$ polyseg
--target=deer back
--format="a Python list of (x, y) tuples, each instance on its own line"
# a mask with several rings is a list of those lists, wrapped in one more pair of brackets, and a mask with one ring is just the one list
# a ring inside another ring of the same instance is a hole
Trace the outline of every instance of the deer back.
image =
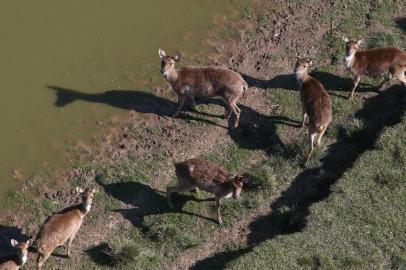
[(332, 110), (331, 99), (329, 95), (322, 84), (316, 79), (310, 76), (306, 80), (302, 82), (301, 89), (301, 99), (306, 112), (309, 117), (309, 123), (316, 127), (317, 130), (320, 125), (327, 125), (330, 123), (332, 116)]
[(80, 209), (76, 208), (66, 212), (55, 214), (48, 218), (42, 227), (36, 241), (37, 248), (41, 251), (43, 249), (48, 250), (52, 250), (58, 246), (64, 243), (72, 234), (77, 232), (81, 225), (83, 220), (83, 214)]

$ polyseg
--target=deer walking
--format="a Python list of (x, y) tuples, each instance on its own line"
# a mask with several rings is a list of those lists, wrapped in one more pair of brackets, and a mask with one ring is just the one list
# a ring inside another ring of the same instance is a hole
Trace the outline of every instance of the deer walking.
[(303, 115), (303, 120), (301, 130), (305, 127), (306, 121), (308, 118), (308, 129), (309, 151), (306, 161), (303, 165), (306, 166), (315, 147), (321, 145), (321, 140), (326, 130), (332, 119), (332, 109), (331, 98), (323, 86), (319, 81), (308, 74), (308, 68), (312, 63), (311, 59), (303, 58), (299, 58), (295, 66), (294, 71), (299, 85), (300, 97), (302, 105)]
[(4, 261), (0, 262), (0, 270), (17, 270), (21, 268), (27, 261), (28, 249), (31, 243), (31, 239), (25, 242), (19, 242), (13, 239), (11, 239), (10, 243), (16, 250), (16, 254), (12, 257), (9, 258)]
[(52, 253), (54, 249), (63, 244), (67, 241), (67, 257), (71, 257), (71, 245), (76, 235), (82, 224), (84, 218), (89, 211), (90, 211), (94, 195), (96, 191), (95, 189), (89, 190), (84, 190), (78, 187), (76, 191), (82, 195), (82, 203), (65, 209), (58, 213), (53, 215), (46, 220), (39, 233), (36, 241), (36, 245), (38, 252), (37, 265), (37, 269), (40, 269)]
[(236, 116), (233, 127), (237, 129), (241, 111), (237, 104), (238, 100), (248, 88), (248, 84), (244, 80), (241, 75), (227, 68), (219, 67), (189, 67), (178, 69), (175, 68), (175, 62), (180, 61), (180, 55), (172, 56), (167, 55), (164, 50), (159, 49), (158, 53), (161, 60), (161, 72), (164, 77), (170, 84), (175, 93), (178, 95), (178, 106), (176, 112), (172, 117), (177, 117), (179, 114), (184, 104), (187, 97), (191, 98), (194, 108), (195, 104), (194, 97), (206, 97), (219, 96), (226, 102), (226, 113), (225, 118), (229, 119), (233, 111)]
[(176, 175), (177, 176), (178, 182), (176, 186), (168, 187), (166, 191), (167, 195), (167, 202), (172, 209), (173, 207), (171, 200), (171, 194), (175, 192), (185, 192), (194, 190), (197, 188), (211, 193), (215, 195), (217, 216), (217, 220), (219, 224), (223, 224), (220, 212), (220, 208), (223, 198), (232, 196), (235, 199), (239, 199), (242, 189), (244, 180), (243, 176), (231, 174), (219, 166), (209, 161), (198, 159), (190, 159), (179, 163), (174, 163)]
[[(362, 44), (362, 40), (350, 40), (347, 38), (343, 38), (345, 45), (345, 56), (344, 60), (346, 68), (352, 73), (353, 81), (353, 87), (348, 98), (353, 98), (354, 93), (360, 81), (362, 75), (373, 76), (377, 76), (389, 71), (391, 77), (395, 77), (406, 86), (406, 52), (396, 47), (386, 47), (363, 50), (359, 50), (360, 45)], [(387, 81), (386, 79), (381, 86)]]

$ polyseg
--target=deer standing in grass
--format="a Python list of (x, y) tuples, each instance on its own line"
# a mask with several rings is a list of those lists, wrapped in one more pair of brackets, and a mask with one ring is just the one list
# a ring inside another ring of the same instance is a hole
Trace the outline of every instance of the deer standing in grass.
[(9, 242), (11, 242), (12, 247), (16, 248), (16, 255), (2, 262), (0, 262), (0, 270), (17, 270), (24, 265), (27, 261), (28, 249), (30, 245), (31, 240), (25, 241), (27, 242), (19, 242), (13, 239)]
[[(374, 76), (380, 75), (386, 72), (390, 72), (390, 77), (395, 77), (401, 81), (406, 87), (406, 52), (395, 47), (386, 47), (363, 50), (359, 50), (360, 45), (362, 44), (362, 40), (350, 40), (347, 38), (343, 38), (345, 45), (345, 56), (344, 60), (346, 68), (352, 73), (353, 79), (353, 87), (349, 96), (349, 98), (353, 98), (354, 93), (361, 79), (361, 75)], [(380, 85), (383, 86), (387, 79)]]
[(321, 140), (326, 130), (332, 119), (332, 109), (331, 98), (321, 83), (317, 80), (308, 74), (308, 68), (312, 63), (311, 59), (303, 58), (299, 58), (295, 66), (294, 70), (299, 86), (300, 96), (303, 112), (303, 121), (301, 131), (305, 126), (307, 118), (308, 120), (308, 129), (309, 151), (306, 161), (303, 166), (306, 166), (315, 147), (321, 145)]
[(174, 192), (185, 192), (194, 190), (198, 188), (211, 193), (215, 195), (217, 216), (217, 220), (219, 224), (223, 224), (220, 212), (220, 208), (223, 198), (232, 196), (235, 199), (239, 199), (242, 189), (244, 180), (243, 176), (231, 174), (219, 166), (209, 161), (198, 159), (190, 159), (183, 162), (177, 163), (174, 162), (175, 170), (178, 181), (177, 186), (167, 187), (167, 200), (170, 207), (173, 208), (171, 200), (171, 194)]
[(75, 189), (82, 195), (82, 203), (65, 209), (58, 213), (53, 215), (46, 220), (39, 233), (36, 241), (36, 245), (38, 252), (37, 265), (37, 269), (40, 269), (45, 262), (52, 253), (54, 249), (63, 244), (67, 241), (67, 257), (71, 257), (71, 245), (76, 235), (82, 224), (84, 218), (89, 211), (90, 211), (94, 195), (96, 191), (95, 189), (89, 190), (84, 190), (80, 188)]
[(177, 117), (184, 104), (187, 97), (191, 98), (194, 108), (195, 104), (194, 97), (206, 97), (219, 96), (225, 101), (227, 110), (225, 118), (229, 119), (233, 111), (236, 116), (233, 126), (234, 128), (238, 127), (241, 110), (237, 107), (237, 102), (241, 96), (249, 87), (241, 75), (227, 68), (219, 67), (189, 67), (178, 69), (175, 68), (175, 63), (181, 59), (179, 54), (173, 57), (166, 54), (164, 50), (159, 49), (158, 51), (161, 61), (161, 72), (164, 77), (170, 84), (175, 92), (178, 96), (178, 106), (176, 112), (172, 117)]

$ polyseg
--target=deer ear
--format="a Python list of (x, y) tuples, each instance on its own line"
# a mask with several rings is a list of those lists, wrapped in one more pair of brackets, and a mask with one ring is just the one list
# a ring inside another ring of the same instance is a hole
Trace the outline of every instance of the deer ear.
[(10, 242), (13, 247), (19, 246), (18, 245), (18, 241), (14, 240), (16, 239), (11, 239)]
[(181, 56), (181, 55), (179, 51), (177, 51), (175, 57), (173, 59), (178, 62), (179, 60), (180, 62)]
[(32, 246), (33, 242), (33, 241), (34, 240), (30, 239), (26, 241), (26, 245), (28, 246)]
[(349, 40), (347, 37), (343, 36), (342, 39), (346, 44)]
[(161, 49), (160, 50), (159, 48), (158, 53), (161, 59), (163, 59), (166, 55), (165, 51)]
[(357, 41), (357, 45), (361, 45), (363, 42), (362, 38), (361, 40), (359, 40)]
[(76, 187), (76, 192), (81, 193), (85, 192), (84, 191), (81, 187)]

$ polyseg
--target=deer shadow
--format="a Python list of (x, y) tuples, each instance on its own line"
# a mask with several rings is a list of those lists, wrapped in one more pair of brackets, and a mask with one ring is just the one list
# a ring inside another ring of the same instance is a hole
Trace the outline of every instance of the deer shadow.
[[(244, 78), (250, 86), (265, 89), (275, 89), (279, 88), (281, 89), (297, 91), (299, 88), (294, 74), (285, 74), (281, 75), (278, 75), (270, 80), (265, 80), (254, 78), (248, 75), (243, 75)], [(353, 80), (350, 78), (345, 78), (331, 73), (319, 71), (316, 70), (309, 73), (312, 76), (321, 82), (327, 91), (350, 92), (353, 85)], [(377, 92), (383, 84), (375, 86), (367, 83), (360, 82), (357, 88), (356, 92)], [(340, 95), (333, 94), (340, 97), (345, 97)]]
[(264, 150), (269, 155), (273, 155), (280, 154), (288, 156), (293, 155), (285, 146), (277, 134), (277, 125), (285, 125), (293, 127), (298, 127), (300, 123), (299, 121), (293, 120), (287, 117), (276, 115), (270, 116), (260, 113), (255, 110), (243, 105), (238, 105), (241, 110), (240, 123), (238, 128), (230, 130), (229, 134), (233, 141), (240, 147), (244, 149), (255, 150)]
[(397, 17), (396, 19), (395, 17), (395, 22), (400, 29), (405, 32), (406, 32), (406, 17)]
[(112, 209), (111, 211), (119, 213), (126, 219), (130, 221), (135, 226), (141, 228), (145, 228), (144, 222), (144, 218), (151, 215), (157, 215), (171, 213), (181, 213), (215, 222), (215, 219), (207, 217), (187, 211), (181, 209), (189, 201), (203, 202), (215, 200), (210, 198), (206, 199), (197, 199), (196, 197), (188, 195), (176, 193), (172, 195), (172, 201), (174, 208), (172, 209), (168, 206), (165, 192), (158, 191), (143, 183), (130, 181), (126, 182), (120, 182), (108, 184), (104, 184), (100, 179), (95, 180), (104, 190), (107, 194), (127, 205), (129, 205), (133, 208), (117, 209)]
[[(57, 107), (64, 107), (78, 100), (87, 102), (104, 104), (124, 110), (133, 110), (140, 113), (152, 113), (161, 116), (170, 116), (174, 114), (178, 104), (162, 97), (157, 96), (149, 92), (137, 90), (110, 90), (100, 93), (84, 93), (76, 90), (55, 86), (48, 85), (47, 87), (56, 92), (56, 100), (53, 104)], [(224, 128), (224, 127), (211, 120), (198, 117), (194, 115), (181, 113), (179, 118), (185, 120), (192, 120), (212, 125), (216, 125)], [(199, 115), (211, 117), (221, 117), (223, 116), (198, 111), (184, 105), (182, 112), (188, 111)], [(196, 99), (197, 104), (201, 103), (199, 99)], [(219, 105), (224, 106), (224, 103), (215, 103)]]
[(239, 250), (221, 252), (197, 262), (191, 269), (223, 269), (230, 262), (252, 251), (254, 247), (263, 242), (281, 235), (291, 234), (302, 231), (306, 225), (306, 218), (310, 213), (310, 209), (313, 204), (324, 200), (331, 194), (331, 188), (356, 161), (363, 153), (374, 148), (375, 143), (384, 129), (395, 125), (401, 121), (406, 107), (406, 93), (402, 86), (393, 86), (384, 92), (367, 100), (362, 109), (356, 113), (356, 117), (362, 120), (365, 124), (363, 129), (348, 134), (344, 128), (339, 131), (337, 142), (330, 145), (326, 156), (321, 159), (321, 163), (319, 167), (306, 169), (299, 174), (292, 182), (288, 189), (282, 192), (281, 196), (270, 205), (272, 212), (257, 219), (249, 225), (250, 234), (247, 239), (247, 246)]
[(114, 257), (113, 255), (112, 257), (112, 249), (108, 243), (104, 242), (101, 243), (91, 248), (90, 248), (85, 251), (88, 256), (96, 263), (99, 265), (107, 266), (112, 267), (115, 265), (116, 261)]

